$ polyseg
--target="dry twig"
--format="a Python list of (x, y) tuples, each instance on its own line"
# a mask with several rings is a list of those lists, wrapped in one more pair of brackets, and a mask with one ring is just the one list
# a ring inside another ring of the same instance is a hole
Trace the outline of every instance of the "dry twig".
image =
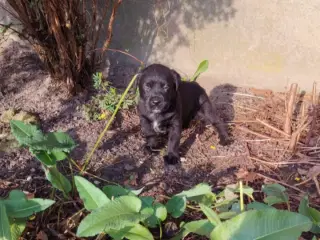
[(241, 126), (236, 126), (237, 128), (248, 133), (250, 133), (254, 135), (258, 136), (265, 139), (275, 139), (275, 138), (259, 133), (256, 132), (245, 127)]
[(103, 47), (103, 51), (107, 50), (109, 47), (111, 41), (112, 35), (113, 24), (114, 22), (116, 13), (119, 6), (122, 2), (122, 0), (117, 0), (114, 4), (112, 11), (112, 12), (109, 22), (108, 29), (107, 38)]
[(315, 82), (313, 86), (312, 99), (312, 120), (310, 128), (306, 138), (305, 144), (308, 145), (309, 145), (312, 135), (312, 134), (314, 130), (316, 125), (317, 115), (317, 97), (316, 88), (316, 84)]
[(294, 109), (295, 99), (297, 91), (297, 89), (298, 85), (294, 83), (293, 85), (292, 83), (290, 90), (290, 94), (287, 109), (286, 117), (284, 127), (284, 131), (289, 135), (291, 135), (292, 116)]
[(271, 129), (281, 134), (286, 136), (287, 137), (291, 136), (290, 135), (283, 131), (271, 125), (270, 124), (263, 121), (257, 118), (256, 120), (258, 120), (256, 121)]
[(320, 166), (320, 163), (319, 162), (307, 161), (295, 161), (297, 162), (292, 161), (288, 161), (274, 162), (269, 162), (256, 157), (250, 156), (250, 159), (269, 165), (275, 166), (282, 165), (300, 164), (309, 164), (315, 166)]

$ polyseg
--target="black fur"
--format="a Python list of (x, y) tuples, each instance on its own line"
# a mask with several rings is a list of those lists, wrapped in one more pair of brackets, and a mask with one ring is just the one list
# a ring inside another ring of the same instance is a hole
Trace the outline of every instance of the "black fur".
[(179, 154), (179, 147), (182, 129), (187, 128), (190, 122), (198, 112), (202, 116), (211, 124), (215, 126), (219, 134), (221, 145), (226, 145), (229, 141), (228, 133), (218, 117), (214, 114), (212, 106), (208, 97), (203, 88), (195, 82), (181, 81), (181, 77), (176, 71), (172, 70), (165, 66), (160, 64), (152, 64), (143, 70), (139, 75), (138, 83), (139, 85), (140, 98), (138, 106), (138, 110), (140, 115), (141, 130), (147, 142), (146, 147), (151, 150), (158, 147), (158, 136), (164, 135), (168, 135), (168, 143), (167, 154), (164, 158), (165, 162), (169, 164), (174, 164), (178, 163), (180, 159)]

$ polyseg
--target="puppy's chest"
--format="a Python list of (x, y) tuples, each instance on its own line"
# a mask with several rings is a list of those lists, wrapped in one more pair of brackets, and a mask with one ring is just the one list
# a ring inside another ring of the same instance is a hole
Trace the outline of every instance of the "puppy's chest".
[(168, 131), (169, 126), (170, 122), (170, 120), (168, 119), (161, 119), (159, 116), (155, 115), (150, 115), (150, 119), (153, 130), (158, 134), (166, 134)]

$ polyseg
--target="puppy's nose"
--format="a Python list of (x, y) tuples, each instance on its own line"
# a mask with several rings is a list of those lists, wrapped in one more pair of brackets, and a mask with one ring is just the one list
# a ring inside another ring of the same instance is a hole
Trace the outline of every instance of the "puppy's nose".
[(152, 105), (156, 106), (157, 104), (158, 106), (161, 101), (161, 98), (157, 97), (152, 97), (150, 100)]

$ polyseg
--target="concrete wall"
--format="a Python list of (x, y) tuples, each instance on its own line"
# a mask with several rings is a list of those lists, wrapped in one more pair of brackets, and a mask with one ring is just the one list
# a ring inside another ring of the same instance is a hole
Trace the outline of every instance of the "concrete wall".
[(126, 0), (122, 5), (117, 17), (113, 41), (115, 48), (125, 49), (134, 55), (149, 63), (156, 62), (167, 64), (179, 70), (181, 73), (191, 75), (201, 60), (208, 59), (210, 63), (209, 71), (202, 76), (199, 80), (202, 85), (210, 87), (222, 83), (230, 83), (240, 86), (250, 86), (283, 91), (290, 82), (298, 82), (301, 88), (310, 91), (313, 81), (319, 81), (320, 65), (320, 1), (316, 0), (303, 1), (299, 0), (158, 0)]
[[(302, 1), (298, 0), (141, 0), (124, 0), (119, 10), (114, 28), (112, 45), (111, 47), (127, 51), (135, 56), (148, 63), (158, 62), (166, 64), (177, 70), (183, 75), (192, 75), (200, 61), (209, 59), (209, 70), (199, 78), (199, 82), (205, 87), (210, 89), (214, 86), (223, 83), (229, 83), (239, 86), (249, 86), (283, 91), (290, 82), (298, 82), (302, 89), (310, 90), (313, 82), (319, 80), (320, 52), (320, 0)], [(129, 58), (118, 54), (110, 54), (113, 63), (121, 65), (133, 63)], [(6, 23), (10, 20), (6, 14), (0, 10), (0, 22)]]

